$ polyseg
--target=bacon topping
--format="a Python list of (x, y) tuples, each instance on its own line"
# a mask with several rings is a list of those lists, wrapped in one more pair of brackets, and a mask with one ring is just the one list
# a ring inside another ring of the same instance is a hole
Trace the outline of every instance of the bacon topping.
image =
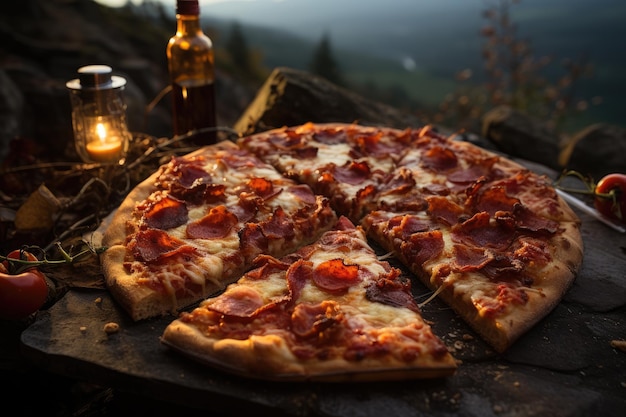
[(352, 185), (356, 185), (361, 183), (372, 176), (369, 166), (366, 162), (359, 162), (353, 161), (347, 163), (343, 166), (333, 166), (331, 171), (336, 181)]
[(199, 158), (173, 157), (171, 160), (165, 172), (160, 176), (157, 182), (157, 185), (161, 184), (162, 186), (175, 185), (188, 189), (199, 183), (210, 181), (211, 175), (203, 168), (203, 159)]
[(444, 247), (443, 235), (441, 231), (437, 230), (415, 233), (411, 235), (408, 240), (404, 241), (401, 245), (401, 251), (408, 261), (416, 265), (420, 266), (426, 262), (438, 256), (443, 251)]
[(334, 259), (322, 263), (315, 268), (312, 277), (313, 282), (320, 288), (332, 294), (343, 294), (352, 286), (360, 282), (359, 269), (358, 265), (346, 265), (342, 259)]
[(518, 204), (514, 206), (513, 214), (516, 221), (517, 229), (520, 229), (535, 232), (541, 232), (551, 234), (557, 233), (560, 224), (556, 221), (544, 218), (539, 216), (522, 204)]
[(362, 156), (374, 157), (378, 158), (398, 154), (404, 149), (406, 145), (400, 142), (385, 141), (381, 140), (385, 137), (384, 133), (379, 131), (375, 133), (359, 135), (354, 141), (355, 142), (354, 149), (357, 155)]
[(228, 235), (233, 227), (238, 223), (238, 218), (232, 213), (227, 210), (225, 206), (221, 205), (210, 210), (204, 217), (197, 221), (188, 224), (186, 230), (187, 237), (193, 239), (211, 239), (222, 238)]
[(419, 308), (414, 298), (411, 293), (411, 286), (410, 281), (403, 282), (399, 279), (400, 271), (394, 267), (388, 272), (386, 276), (370, 283), (366, 288), (366, 298), (370, 301), (396, 307), (406, 307), (415, 312), (419, 312)]
[(460, 218), (464, 213), (464, 208), (447, 199), (447, 198), (439, 196), (429, 196), (425, 198), (428, 203), (428, 210), (432, 217), (442, 221), (448, 225), (453, 225), (458, 223)]
[(296, 185), (288, 187), (288, 192), (294, 195), (307, 205), (312, 205), (316, 203), (316, 199), (315, 195), (308, 185), (300, 184), (301, 185)]
[(286, 241), (292, 240), (295, 235), (294, 227), (289, 217), (281, 206), (276, 208), (276, 209), (270, 219), (260, 224), (263, 234), (270, 239), (283, 239)]
[(187, 223), (188, 219), (188, 210), (186, 204), (182, 201), (170, 196), (166, 196), (151, 204), (146, 208), (142, 219), (144, 224), (150, 228), (161, 229), (165, 230), (166, 229), (174, 228)]
[(447, 179), (451, 182), (465, 184), (474, 182), (484, 177), (488, 177), (491, 175), (493, 166), (498, 159), (498, 157), (493, 157), (481, 161), (466, 168), (453, 171), (447, 175)]
[(317, 305), (307, 304), (300, 304), (295, 307), (292, 313), (291, 318), (292, 329), (295, 335), (301, 338), (327, 339), (329, 336), (324, 334), (343, 321), (343, 315), (338, 307), (334, 302), (325, 301)]
[(453, 240), (480, 247), (484, 247), (503, 250), (509, 246), (514, 237), (515, 230), (501, 223), (491, 224), (489, 212), (480, 212), (464, 222), (452, 226), (452, 236)]
[(320, 143), (330, 145), (345, 143), (347, 139), (346, 131), (342, 129), (327, 129), (323, 130), (314, 132), (312, 136), (314, 140)]
[(451, 149), (437, 145), (435, 145), (426, 151), (422, 156), (421, 161), (424, 166), (438, 172), (449, 170), (457, 166), (458, 161), (455, 153)]
[(477, 211), (484, 211), (488, 213), (492, 216), (498, 211), (505, 211), (512, 212), (515, 205), (520, 203), (520, 199), (509, 197), (505, 188), (501, 186), (494, 186), (486, 189), (477, 197), (478, 201), (474, 206)]

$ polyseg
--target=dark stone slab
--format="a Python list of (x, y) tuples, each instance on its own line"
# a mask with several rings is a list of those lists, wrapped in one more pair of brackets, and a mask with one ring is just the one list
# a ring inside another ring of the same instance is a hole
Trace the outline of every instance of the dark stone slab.
[[(544, 415), (570, 417), (601, 415), (606, 417), (621, 416), (626, 408), (626, 353), (610, 346), (612, 340), (624, 339), (624, 323), (626, 319), (626, 301), (613, 296), (611, 309), (594, 309), (585, 303), (580, 289), (574, 287), (563, 302), (550, 314), (502, 355), (498, 355), (446, 306), (436, 299), (423, 307), (423, 314), (461, 363), (455, 375), (444, 379), (358, 384), (282, 383), (236, 377), (198, 364), (170, 351), (158, 342), (161, 334), (172, 316), (133, 323), (103, 290), (69, 292), (22, 333), (22, 350), (27, 359), (41, 368), (64, 375), (113, 387), (123, 391), (226, 415), (243, 415), (247, 413), (295, 416), (451, 416), (499, 416)], [(621, 251), (625, 236), (581, 214), (588, 263), (581, 270), (576, 281), (582, 287), (593, 290), (595, 281), (612, 283), (599, 288), (594, 305), (625, 289), (624, 275), (607, 276), (601, 261), (614, 247)], [(103, 331), (104, 324), (112, 321), (120, 324), (120, 332), (110, 335)], [(610, 258), (616, 271), (626, 271), (626, 257)], [(416, 282), (414, 292), (419, 302), (428, 296), (428, 291)]]

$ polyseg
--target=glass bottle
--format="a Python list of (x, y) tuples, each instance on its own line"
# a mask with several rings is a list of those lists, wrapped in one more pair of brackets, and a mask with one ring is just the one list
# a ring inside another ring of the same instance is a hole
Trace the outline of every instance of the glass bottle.
[[(212, 42), (203, 32), (201, 26), (198, 0), (177, 0), (176, 11), (177, 26), (175, 35), (169, 39), (166, 51), (172, 92), (173, 109), (172, 110), (174, 135), (182, 135), (193, 130), (216, 127), (214, 52)], [(189, 137), (189, 141), (200, 146), (216, 143), (217, 133), (213, 130), (208, 130)]]

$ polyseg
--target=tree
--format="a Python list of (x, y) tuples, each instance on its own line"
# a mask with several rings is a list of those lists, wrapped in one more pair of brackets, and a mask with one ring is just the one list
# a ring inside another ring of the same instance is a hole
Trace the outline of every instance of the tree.
[(231, 57), (233, 64), (237, 70), (244, 74), (250, 74), (251, 70), (250, 51), (241, 26), (238, 22), (234, 22), (231, 27), (229, 38), (226, 44), (226, 48)]
[(314, 52), (312, 61), (310, 65), (310, 69), (312, 73), (321, 76), (338, 85), (343, 85), (344, 81), (337, 63), (333, 55), (329, 36), (325, 32)]

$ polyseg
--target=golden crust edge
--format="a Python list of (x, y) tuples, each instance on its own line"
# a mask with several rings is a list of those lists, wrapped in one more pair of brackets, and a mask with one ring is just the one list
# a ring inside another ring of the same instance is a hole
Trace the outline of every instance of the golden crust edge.
[(326, 361), (318, 361), (314, 360), (303, 363), (299, 362), (289, 350), (284, 341), (278, 335), (256, 336), (244, 340), (226, 339), (215, 339), (205, 336), (195, 327), (177, 319), (168, 325), (161, 336), (161, 343), (193, 359), (230, 373), (264, 380), (287, 381), (317, 381), (330, 382), (399, 380), (433, 378), (439, 378), (452, 375), (458, 366), (451, 356), (447, 355), (444, 360), (437, 360), (422, 356), (414, 365), (394, 360), (384, 364), (375, 360), (369, 361), (350, 362), (340, 358)]

